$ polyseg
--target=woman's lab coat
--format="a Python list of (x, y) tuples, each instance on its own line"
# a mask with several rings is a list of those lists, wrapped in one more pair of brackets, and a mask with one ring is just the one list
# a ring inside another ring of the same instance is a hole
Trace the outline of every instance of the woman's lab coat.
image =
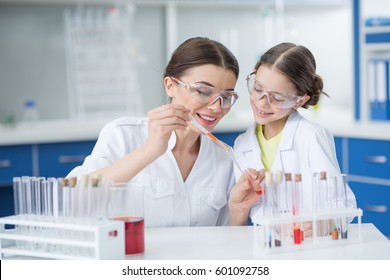
[[(227, 201), (231, 189), (235, 183), (232, 163), (225, 151), (205, 136), (201, 136), (201, 144), (198, 157), (188, 177), (184, 183), (176, 161), (171, 151), (176, 144), (176, 134), (172, 133), (166, 153), (149, 165), (132, 180), (145, 186), (144, 204), (145, 226), (151, 227), (174, 226), (204, 226), (227, 225), (229, 216)], [(115, 120), (104, 127), (92, 152), (85, 160), (82, 166), (77, 167), (66, 177), (79, 176), (92, 172), (118, 160), (146, 142), (148, 131), (148, 123), (146, 118), (135, 118), (127, 117)]]
[[(304, 208), (309, 211), (313, 208), (312, 201), (312, 177), (314, 172), (326, 171), (329, 177), (340, 174), (340, 169), (337, 161), (333, 136), (324, 128), (302, 117), (298, 111), (294, 111), (289, 117), (283, 130), (280, 144), (271, 171), (273, 172), (281, 170), (284, 173), (292, 173), (292, 176), (297, 173), (302, 173), (302, 184)], [(258, 141), (255, 134), (256, 122), (236, 139), (234, 147), (241, 157), (239, 160), (248, 166), (257, 170), (264, 168), (261, 159), (261, 152)], [(356, 200), (354, 195), (349, 186), (347, 190), (348, 198), (349, 207), (356, 207)], [(252, 216), (261, 205), (261, 203), (252, 209), (251, 214)], [(235, 169), (235, 171), (237, 181), (241, 173)]]

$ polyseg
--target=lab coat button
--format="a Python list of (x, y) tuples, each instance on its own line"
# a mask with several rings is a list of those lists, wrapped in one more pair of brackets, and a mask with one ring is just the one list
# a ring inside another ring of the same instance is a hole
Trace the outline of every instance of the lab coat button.
[(152, 190), (151, 190), (153, 194), (156, 194), (157, 191), (156, 188), (152, 188)]
[(182, 198), (186, 198), (186, 194), (185, 193), (181, 193), (180, 196)]

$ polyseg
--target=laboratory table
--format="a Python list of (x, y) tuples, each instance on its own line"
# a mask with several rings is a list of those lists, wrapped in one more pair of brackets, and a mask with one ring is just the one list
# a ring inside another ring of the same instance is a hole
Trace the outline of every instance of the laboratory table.
[[(338, 259), (357, 260), (381, 259), (390, 260), (390, 241), (372, 224), (361, 224), (362, 238), (351, 244), (341, 244), (336, 246), (303, 250), (296, 250), (282, 253), (278, 252), (263, 253), (259, 247), (255, 247), (255, 238), (253, 226), (209, 227), (183, 227), (145, 228), (145, 252), (143, 255), (131, 256), (126, 256), (126, 259), (131, 260), (137, 259), (144, 260), (152, 259), (157, 260), (229, 260), (252, 259), (295, 259), (334, 260)], [(350, 231), (357, 231), (358, 224), (350, 224)]]

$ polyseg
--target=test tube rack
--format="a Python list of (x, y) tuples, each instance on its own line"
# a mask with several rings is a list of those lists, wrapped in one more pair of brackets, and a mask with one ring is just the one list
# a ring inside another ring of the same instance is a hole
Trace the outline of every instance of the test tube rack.
[[(263, 254), (276, 253), (281, 253), (295, 251), (344, 245), (357, 243), (363, 241), (361, 230), (361, 218), (364, 212), (360, 209), (352, 208), (345, 208), (343, 209), (330, 209), (323, 211), (318, 211), (303, 213), (294, 216), (281, 214), (276, 216), (263, 216), (261, 215), (252, 217), (254, 228), (255, 250)], [(333, 239), (331, 234), (321, 235), (319, 225), (321, 222), (340, 219), (349, 220), (347, 224), (355, 217), (357, 217), (357, 230), (347, 232), (348, 238), (341, 238)], [(307, 222), (312, 224), (312, 236), (304, 238), (300, 244), (295, 244), (291, 233), (293, 225)], [(275, 231), (279, 235), (275, 238)]]
[(124, 259), (125, 254), (124, 247), (124, 224), (120, 221), (114, 221), (106, 219), (89, 219), (35, 215), (16, 215), (0, 218), (0, 259), (23, 259), (27, 258), (72, 260), (101, 259)]

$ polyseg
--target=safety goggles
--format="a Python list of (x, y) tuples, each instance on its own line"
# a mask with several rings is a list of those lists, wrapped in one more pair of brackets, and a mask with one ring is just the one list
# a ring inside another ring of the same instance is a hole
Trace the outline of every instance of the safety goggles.
[(298, 104), (303, 100), (305, 96), (297, 96), (297, 95), (281, 93), (264, 88), (256, 79), (256, 73), (254, 72), (250, 74), (246, 77), (248, 92), (257, 100), (261, 100), (264, 96), (267, 97), (267, 102), (268, 100), (269, 105), (275, 108), (291, 108), (297, 104)]
[(188, 90), (192, 98), (202, 104), (206, 104), (211, 105), (220, 100), (221, 107), (225, 109), (230, 108), (234, 105), (239, 96), (235, 91), (219, 91), (215, 88), (201, 83), (190, 83), (188, 84), (183, 82), (179, 79), (175, 77), (171, 77), (172, 80), (181, 85)]

